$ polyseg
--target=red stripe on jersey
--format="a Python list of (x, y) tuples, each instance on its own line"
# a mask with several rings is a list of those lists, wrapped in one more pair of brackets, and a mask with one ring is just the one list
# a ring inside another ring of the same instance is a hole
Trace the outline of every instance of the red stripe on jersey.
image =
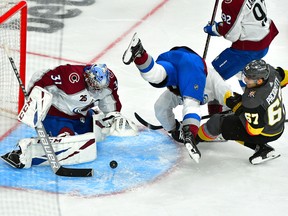
[(241, 41), (239, 40), (235, 42), (232, 44), (232, 48), (238, 49), (241, 50), (248, 50), (255, 51), (262, 50), (268, 47), (279, 32), (273, 21), (271, 21), (270, 30), (268, 35), (261, 40), (259, 41)]

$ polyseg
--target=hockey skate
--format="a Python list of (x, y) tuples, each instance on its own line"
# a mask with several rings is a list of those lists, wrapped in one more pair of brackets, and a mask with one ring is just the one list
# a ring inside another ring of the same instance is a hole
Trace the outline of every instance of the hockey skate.
[(12, 152), (6, 153), (7, 154), (1, 156), (1, 158), (2, 160), (10, 165), (15, 168), (22, 169), (25, 165), (20, 162), (20, 154), (22, 153), (21, 150), (13, 150)]
[(185, 146), (188, 151), (190, 157), (197, 163), (199, 163), (200, 157), (201, 159), (201, 154), (199, 150), (196, 145), (197, 144), (193, 135), (190, 131), (189, 126), (190, 125), (185, 125), (187, 126), (183, 126), (184, 140), (184, 144)]
[(135, 60), (136, 57), (140, 57), (144, 52), (145, 51), (142, 45), (141, 41), (138, 37), (137, 33), (134, 33), (134, 34), (130, 43), (128, 47), (124, 53), (122, 59), (123, 63), (127, 65), (128, 65)]
[(184, 143), (184, 139), (183, 134), (181, 123), (177, 120), (175, 120), (176, 124), (176, 128), (174, 130), (168, 131), (168, 135), (172, 137), (175, 141), (180, 143)]
[(277, 158), (281, 156), (280, 154), (275, 152), (274, 148), (273, 148), (267, 144), (263, 144), (265, 145), (257, 145), (255, 151), (255, 152), (249, 159), (250, 163), (254, 165), (262, 163), (266, 161), (268, 161)]

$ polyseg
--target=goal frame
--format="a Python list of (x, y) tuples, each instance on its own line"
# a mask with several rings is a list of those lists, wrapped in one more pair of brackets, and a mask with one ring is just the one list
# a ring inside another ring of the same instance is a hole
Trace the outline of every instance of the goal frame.
[[(20, 12), (20, 48), (19, 52), (20, 54), (20, 58), (19, 69), (20, 77), (24, 85), (25, 85), (26, 70), (26, 52), (27, 32), (27, 2), (25, 1), (19, 1), (17, 4), (12, 7), (5, 13), (1, 16), (0, 17), (0, 25), (4, 23), (10, 18), (18, 12)], [(22, 108), (23, 107), (25, 98), (23, 93), (20, 87), (19, 86), (18, 95), (18, 114)], [(11, 74), (13, 75), (12, 71)]]

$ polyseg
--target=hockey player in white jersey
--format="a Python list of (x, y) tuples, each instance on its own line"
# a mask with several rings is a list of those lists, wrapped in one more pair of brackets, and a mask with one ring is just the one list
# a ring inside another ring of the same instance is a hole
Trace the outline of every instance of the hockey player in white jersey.
[[(154, 106), (155, 113), (156, 117), (166, 131), (178, 142), (183, 142), (188, 151), (190, 157), (198, 163), (201, 156), (201, 154), (196, 145), (195, 140), (201, 120), (201, 111), (200, 106), (209, 100), (213, 99), (217, 99), (220, 103), (224, 105), (225, 98), (230, 97), (232, 93), (231, 89), (215, 71), (207, 71), (206, 62), (195, 52), (186, 46), (174, 47), (168, 51), (159, 55), (155, 62), (151, 55), (144, 49), (141, 41), (135, 33), (128, 47), (123, 56), (123, 63), (128, 64), (134, 62), (144, 80), (148, 81), (153, 87), (160, 88), (167, 87), (167, 90), (159, 97)], [(182, 113), (183, 117), (182, 122), (183, 128), (180, 124), (175, 118), (173, 109), (180, 105), (183, 105)]]
[[(245, 85), (241, 79), (241, 72), (246, 65), (253, 60), (258, 60), (264, 57), (267, 53), (271, 43), (278, 33), (278, 31), (273, 21), (267, 15), (267, 10), (265, 0), (223, 0), (221, 7), (222, 11), (221, 15), (222, 21), (218, 22), (210, 23), (204, 27), (204, 31), (211, 36), (222, 36), (227, 40), (231, 41), (232, 43), (231, 47), (227, 48), (218, 55), (212, 62), (212, 64), (215, 69), (225, 81), (235, 75), (237, 75), (240, 84), (244, 89)], [(217, 105), (217, 103), (211, 103), (208, 107), (210, 114), (221, 112), (221, 106)]]
[[(29, 84), (28, 90), (30, 97), (37, 101), (41, 98), (34, 92), (42, 90), (41, 94), (51, 94), (52, 100), (48, 110), (43, 116), (43, 124), (50, 138), (53, 147), (61, 164), (72, 164), (90, 161), (96, 159), (96, 141), (103, 141), (107, 135), (124, 136), (135, 136), (138, 132), (136, 125), (131, 121), (123, 116), (120, 111), (122, 107), (118, 94), (118, 85), (116, 75), (104, 64), (82, 65), (61, 65), (53, 69), (34, 74)], [(38, 165), (47, 164), (47, 160), (37, 138), (19, 140), (19, 149), (8, 153), (2, 156), (3, 160), (16, 168), (28, 168), (32, 165)], [(21, 121), (33, 127), (35, 115), (41, 113), (30, 106), (31, 102), (27, 101), (18, 117)]]

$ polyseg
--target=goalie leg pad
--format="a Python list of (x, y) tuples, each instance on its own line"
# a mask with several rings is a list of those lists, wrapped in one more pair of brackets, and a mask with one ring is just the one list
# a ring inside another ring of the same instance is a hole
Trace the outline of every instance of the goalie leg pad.
[[(92, 161), (97, 158), (97, 147), (95, 139), (94, 133), (90, 132), (85, 134), (72, 136), (62, 137), (49, 137), (53, 148), (61, 165), (67, 165), (83, 163)], [(38, 138), (32, 138), (30, 139), (24, 139), (20, 140), (19, 145), (22, 152), (20, 156), (20, 162), (25, 165), (24, 168), (29, 168), (33, 165), (49, 165), (45, 154), (42, 146)]]

